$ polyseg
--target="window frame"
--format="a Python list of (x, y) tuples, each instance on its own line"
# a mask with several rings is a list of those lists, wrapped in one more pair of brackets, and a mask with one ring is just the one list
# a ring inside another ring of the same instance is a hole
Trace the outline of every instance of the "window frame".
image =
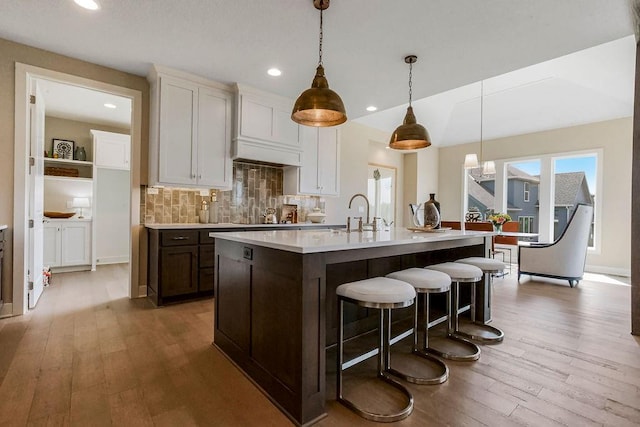
[[(602, 243), (602, 233), (603, 225), (601, 220), (602, 216), (603, 186), (603, 148), (581, 150), (534, 155), (500, 159), (495, 160), (496, 167), (495, 196), (495, 210), (501, 212), (507, 212), (507, 180), (507, 164), (537, 160), (541, 161), (541, 181), (539, 185), (539, 198), (540, 214), (538, 226), (540, 242), (553, 242), (555, 193), (555, 159), (571, 157), (583, 157), (591, 155), (595, 156), (596, 164), (596, 188), (594, 204), (594, 246), (588, 248), (588, 254), (601, 255)], [(463, 184), (464, 191), (463, 198), (464, 211), (466, 209), (466, 201), (468, 197), (468, 191), (465, 180)], [(550, 211), (542, 214), (543, 207)], [(543, 177), (544, 173), (551, 175)]]

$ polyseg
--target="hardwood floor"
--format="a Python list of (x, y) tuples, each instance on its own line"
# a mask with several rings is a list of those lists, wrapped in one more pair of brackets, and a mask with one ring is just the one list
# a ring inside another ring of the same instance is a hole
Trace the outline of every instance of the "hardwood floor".
[[(126, 299), (126, 268), (108, 265), (94, 272), (56, 274), (35, 310), (25, 316), (0, 320), (0, 425), (155, 425), (278, 426), (291, 424), (212, 344), (213, 303), (211, 299), (154, 309), (145, 299), (131, 300)], [(630, 286), (585, 280), (572, 290), (565, 282), (530, 281), (525, 277), (519, 286), (513, 274), (494, 281), (493, 324), (506, 332), (503, 344), (482, 347), (482, 355), (477, 363), (449, 362), (450, 380), (439, 386), (408, 386), (415, 398), (415, 412), (399, 425), (477, 425), (500, 426), (516, 425), (623, 426), (640, 424), (640, 338), (630, 335)], [(348, 370), (346, 391), (366, 404), (382, 406), (395, 404), (367, 375), (374, 360)], [(333, 366), (328, 362), (327, 415), (318, 426), (372, 425), (333, 401)], [(392, 356), (395, 367), (411, 369), (417, 367), (414, 357), (400, 355), (401, 345)]]

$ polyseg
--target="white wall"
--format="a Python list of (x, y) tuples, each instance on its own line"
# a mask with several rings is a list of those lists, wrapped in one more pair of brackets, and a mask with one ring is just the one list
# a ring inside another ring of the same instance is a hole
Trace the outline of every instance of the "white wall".
[[(628, 274), (630, 270), (631, 192), (632, 142), (632, 117), (614, 120), (493, 140), (483, 142), (483, 151), (485, 160), (498, 160), (593, 149), (603, 149), (603, 187), (599, 192), (602, 196), (603, 207), (602, 219), (602, 244), (600, 253), (588, 253), (587, 262), (588, 270), (616, 274)], [(461, 212), (462, 166), (465, 154), (479, 151), (479, 143), (440, 148), (439, 196), (443, 217), (448, 220), (460, 220)]]
[[(80, 210), (72, 208), (67, 204), (72, 201), (74, 197), (88, 197), (92, 205), (93, 187), (92, 181), (88, 180), (84, 181), (52, 177), (45, 177), (44, 182), (44, 211), (67, 212), (73, 212), (74, 210), (79, 214)], [(92, 208), (82, 208), (83, 216), (88, 218), (92, 217)]]
[(423, 203), (429, 199), (429, 193), (436, 193), (436, 200), (440, 201), (438, 191), (439, 149), (432, 146), (425, 149), (419, 150), (413, 153), (408, 153), (404, 155), (404, 185), (403, 189), (405, 205), (403, 212), (405, 225), (412, 225), (412, 219), (409, 207), (410, 203), (416, 204)]
[(403, 186), (402, 159), (403, 154), (394, 150), (384, 149), (390, 136), (388, 133), (353, 122), (348, 122), (341, 128), (340, 197), (325, 197), (326, 223), (333, 224), (345, 224), (347, 217), (360, 216), (355, 208), (355, 204), (361, 206), (361, 201), (354, 202), (354, 210), (348, 210), (349, 199), (356, 193), (367, 194), (368, 163), (373, 163), (397, 168), (396, 218), (400, 223), (403, 214), (404, 198), (401, 190)]

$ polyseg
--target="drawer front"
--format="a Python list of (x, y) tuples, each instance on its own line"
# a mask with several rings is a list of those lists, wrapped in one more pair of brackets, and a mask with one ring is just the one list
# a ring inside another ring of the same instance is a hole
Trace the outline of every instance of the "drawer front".
[(214, 267), (215, 259), (214, 251), (215, 245), (201, 245), (199, 248), (199, 268), (205, 268)]
[(209, 237), (209, 233), (215, 231), (215, 230), (210, 229), (208, 230), (201, 230), (199, 233), (199, 242), (201, 245), (204, 244), (213, 244), (215, 239), (211, 237)]
[(198, 230), (163, 230), (161, 233), (161, 246), (173, 246), (194, 245), (198, 244)]

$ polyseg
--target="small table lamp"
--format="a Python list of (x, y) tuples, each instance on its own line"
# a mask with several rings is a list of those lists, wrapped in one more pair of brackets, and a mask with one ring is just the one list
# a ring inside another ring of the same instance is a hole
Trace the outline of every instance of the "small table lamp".
[(89, 198), (85, 197), (74, 197), (72, 203), (72, 207), (75, 208), (80, 208), (80, 214), (77, 218), (84, 218), (83, 213), (83, 208), (88, 208), (90, 207), (90, 203)]

